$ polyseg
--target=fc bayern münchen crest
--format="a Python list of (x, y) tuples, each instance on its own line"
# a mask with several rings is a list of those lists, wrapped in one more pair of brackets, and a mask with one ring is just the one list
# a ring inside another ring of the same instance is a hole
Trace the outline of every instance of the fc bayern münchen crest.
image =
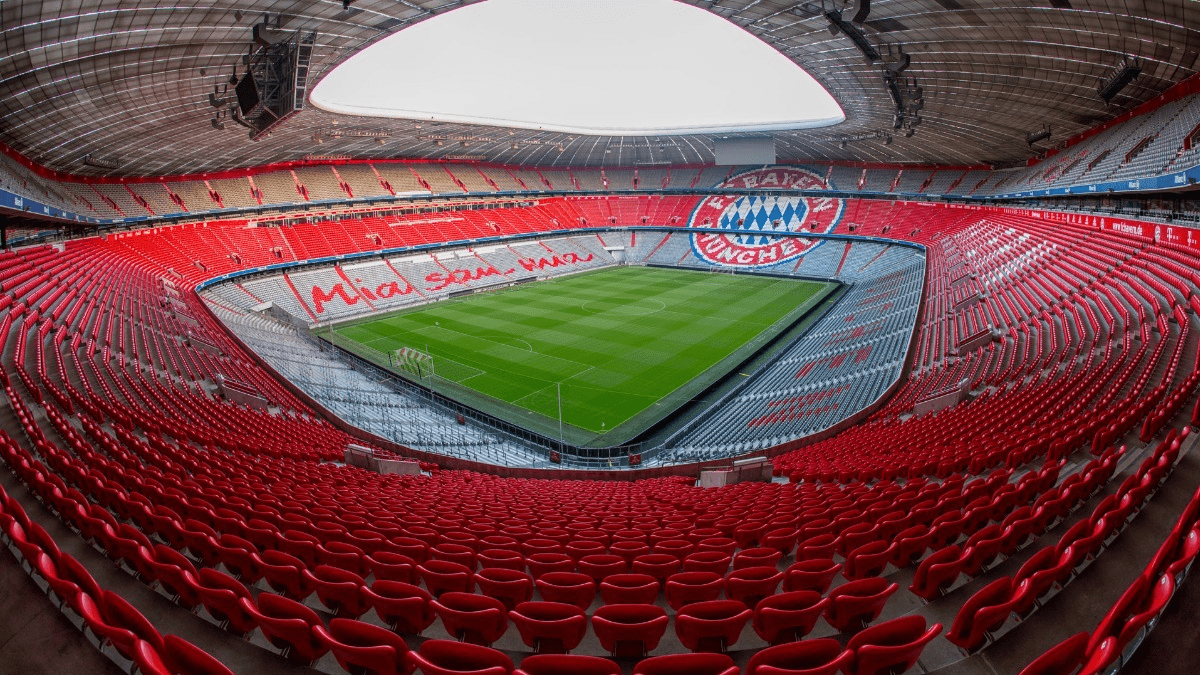
[[(775, 235), (785, 233), (827, 233), (833, 230), (843, 215), (844, 203), (843, 199), (793, 196), (744, 196), (720, 195), (707, 198), (698, 205), (687, 226), (698, 228), (718, 228), (734, 232), (692, 234), (692, 247), (698, 257), (712, 264), (743, 267), (766, 267), (794, 260), (819, 246), (824, 241), (801, 237), (780, 237)], [(802, 190), (828, 190), (825, 180), (810, 171), (794, 167), (775, 167), (754, 170), (736, 175), (721, 183), (717, 188), (766, 188)]]

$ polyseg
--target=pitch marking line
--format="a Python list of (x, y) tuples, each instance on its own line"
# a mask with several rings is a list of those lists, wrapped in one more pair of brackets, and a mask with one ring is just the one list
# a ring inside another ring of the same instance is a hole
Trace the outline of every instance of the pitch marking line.
[(500, 335), (491, 336), (485, 335), (474, 336), (504, 346), (514, 347), (503, 340), (519, 342), (525, 345), (525, 350), (533, 353), (537, 353), (527, 341), (523, 339), (512, 337), (508, 337)]
[[(662, 301), (655, 298), (643, 298), (630, 302), (616, 305), (608, 309), (600, 310), (591, 310), (586, 306), (594, 302), (605, 303), (610, 303), (614, 301), (598, 299), (586, 301), (580, 305), (580, 308), (595, 315), (610, 314), (616, 316), (646, 316), (666, 310), (666, 304)], [(644, 307), (637, 307), (637, 304), (643, 302), (654, 302), (660, 305), (657, 309), (653, 309)], [(618, 311), (627, 308), (649, 310), (639, 313), (634, 313), (622, 311)]]

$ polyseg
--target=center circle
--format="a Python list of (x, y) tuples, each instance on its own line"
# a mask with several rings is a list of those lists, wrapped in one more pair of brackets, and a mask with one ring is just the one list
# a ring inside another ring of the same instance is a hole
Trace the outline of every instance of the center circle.
[(643, 298), (630, 301), (600, 299), (587, 301), (580, 306), (584, 310), (596, 314), (607, 314), (619, 316), (639, 316), (651, 314), (665, 309), (665, 304), (658, 300)]

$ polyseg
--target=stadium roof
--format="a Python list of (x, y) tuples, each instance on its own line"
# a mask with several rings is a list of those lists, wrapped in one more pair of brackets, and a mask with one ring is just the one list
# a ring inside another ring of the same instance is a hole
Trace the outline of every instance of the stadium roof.
[[(342, 116), (308, 107), (256, 142), (238, 125), (213, 128), (209, 94), (227, 83), (251, 45), (253, 26), (267, 18), (282, 31), (317, 32), (309, 85), (366, 46), (404, 28), (471, 2), (439, 0), (358, 0), (344, 10), (341, 0), (237, 1), (68, 0), (49, 3), (26, 1), (0, 3), (5, 48), (0, 60), (0, 141), (50, 169), (76, 174), (149, 175), (205, 172), (324, 156), (440, 158), (548, 166), (695, 164), (713, 162), (713, 134), (611, 137)], [(846, 0), (687, 0), (750, 31), (805, 68), (838, 99), (847, 121), (828, 128), (774, 132), (779, 161), (826, 160), (952, 164), (1010, 164), (1032, 156), (1026, 137), (1049, 125), (1053, 144), (1142, 103), (1196, 72), (1200, 48), (1200, 2), (1139, 3), (1140, 16), (1129, 15), (1125, 2), (1068, 0), (874, 0), (864, 23), (851, 24), (847, 15), (835, 35), (829, 12), (843, 7)], [(893, 129), (898, 101), (907, 106), (909, 84), (921, 87), (923, 104), (912, 137)], [(1096, 90), (1125, 60), (1135, 60), (1142, 74), (1107, 104)], [(903, 52), (910, 61), (892, 89), (885, 84), (885, 63), (899, 63)], [(528, 82), (536, 73), (510, 74)], [(771, 92), (738, 92), (750, 98)]]

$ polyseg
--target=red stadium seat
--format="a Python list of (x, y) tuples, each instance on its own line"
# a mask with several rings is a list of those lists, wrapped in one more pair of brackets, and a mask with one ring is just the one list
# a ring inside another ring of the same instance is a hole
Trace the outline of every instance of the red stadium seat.
[(969, 652), (977, 650), (985, 644), (988, 638), (988, 633), (997, 629), (1006, 621), (1014, 605), (1012, 580), (1008, 577), (1002, 577), (989, 584), (971, 596), (961, 607), (950, 629), (946, 634), (946, 639)]
[(684, 559), (682, 567), (684, 572), (711, 572), (723, 577), (728, 571), (733, 557), (720, 551), (708, 551), (693, 552)]
[(676, 632), (684, 646), (694, 652), (708, 652), (723, 653), (737, 642), (745, 625), (753, 617), (753, 612), (742, 602), (735, 600), (715, 600), (690, 604), (680, 609), (676, 615), (675, 624)]
[(232, 671), (215, 658), (203, 650), (177, 636), (168, 634), (163, 637), (163, 649), (160, 655), (172, 675), (233, 675)]
[(447, 632), (461, 641), (484, 646), (490, 646), (506, 632), (508, 627), (507, 613), (502, 603), (495, 599), (468, 593), (456, 592), (447, 592), (431, 602), (432, 608), (441, 619)]
[(713, 572), (682, 572), (668, 578), (665, 587), (665, 593), (669, 606), (677, 611), (686, 605), (694, 603), (715, 600), (719, 598), (725, 587), (726, 580)]
[(314, 626), (324, 626), (319, 617), (309, 608), (295, 601), (274, 594), (262, 593), (257, 596), (257, 605), (248, 598), (240, 598), (240, 602), (245, 611), (255, 619), (268, 641), (281, 650), (284, 657), (291, 661), (304, 665), (309, 665), (328, 652), (328, 647), (317, 640), (312, 631)]
[(261, 570), (265, 579), (272, 590), (290, 599), (300, 601), (310, 596), (313, 590), (308, 578), (302, 573), (307, 569), (306, 564), (303, 560), (282, 551), (267, 550), (261, 553)]
[(417, 570), (430, 593), (436, 598), (447, 592), (470, 593), (474, 590), (473, 572), (462, 564), (448, 561), (431, 559), (418, 566)]
[(407, 644), (397, 635), (380, 627), (354, 620), (333, 618), (327, 629), (322, 626), (313, 626), (315, 637), (330, 650), (341, 666), (349, 672), (370, 675), (406, 675), (412, 672), (413, 666), (407, 658)]
[(644, 574), (621, 574), (609, 576), (601, 581), (599, 591), (604, 604), (653, 604), (659, 594), (660, 583), (655, 577)]
[(529, 571), (535, 580), (539, 579), (545, 574), (553, 572), (566, 572), (573, 573), (576, 569), (576, 562), (564, 553), (536, 553), (530, 556), (526, 556), (526, 563)]
[(787, 592), (806, 590), (811, 590), (823, 595), (828, 590), (833, 580), (841, 569), (841, 565), (830, 559), (811, 559), (795, 563), (787, 568), (784, 573), (783, 590)]
[(510, 675), (514, 670), (514, 666), (510, 658), (502, 652), (482, 646), (445, 640), (428, 640), (421, 644), (419, 650), (408, 652), (407, 658), (410, 664), (425, 675)]
[(239, 601), (243, 598), (253, 599), (244, 584), (228, 575), (210, 568), (201, 568), (195, 578), (188, 575), (187, 579), (195, 579), (192, 589), (203, 605), (225, 630), (240, 636), (246, 636), (258, 626), (253, 615), (247, 612)]
[(752, 656), (746, 670), (746, 675), (834, 675), (840, 670), (847, 670), (854, 655), (852, 651), (844, 649), (840, 643), (831, 638), (821, 638), (774, 646), (761, 650)]
[(248, 540), (227, 533), (221, 535), (217, 541), (216, 552), (218, 558), (234, 577), (246, 584), (253, 584), (262, 578), (261, 563), (256, 546)]
[(860, 546), (849, 552), (846, 559), (843, 575), (849, 580), (865, 579), (865, 578), (881, 576), (888, 565), (890, 544), (883, 541), (873, 541)]
[(656, 579), (660, 584), (665, 582), (668, 577), (680, 571), (682, 563), (678, 557), (663, 553), (652, 553), (640, 556), (634, 559), (631, 568), (633, 573), (637, 574), (648, 575)]
[(918, 567), (909, 590), (919, 597), (929, 601), (938, 597), (948, 588), (953, 585), (960, 575), (965, 564), (963, 553), (957, 545), (952, 545), (945, 548), (937, 550), (922, 561)]
[(831, 559), (836, 552), (836, 537), (830, 533), (809, 538), (798, 543), (796, 554), (796, 561), (799, 562), (814, 559)]
[(519, 668), (514, 671), (514, 675), (621, 675), (621, 669), (619, 665), (608, 659), (591, 656), (575, 655), (543, 654), (529, 656), (522, 660)]
[(775, 567), (778, 562), (782, 557), (782, 554), (777, 550), (769, 548), (753, 548), (741, 550), (735, 555), (733, 561), (734, 570), (738, 570), (753, 567)]
[(888, 559), (896, 568), (905, 568), (917, 563), (922, 558), (932, 542), (934, 534), (926, 525), (914, 525), (897, 534), (888, 552)]
[(522, 571), (500, 567), (484, 567), (477, 572), (474, 578), (480, 594), (500, 600), (509, 611), (521, 603), (529, 600), (533, 597), (534, 581), (530, 575)]
[(641, 661), (634, 666), (633, 675), (739, 675), (740, 671), (731, 658), (723, 654), (702, 653), (704, 654), (675, 654), (652, 657)]
[(774, 645), (800, 640), (812, 630), (828, 604), (828, 600), (815, 591), (794, 591), (771, 596), (760, 602), (754, 610), (753, 626), (756, 633), (767, 642)]
[(903, 672), (913, 667), (927, 644), (942, 631), (942, 624), (935, 624), (927, 629), (925, 618), (918, 615), (910, 615), (887, 621), (865, 629), (854, 636), (847, 645), (847, 649), (855, 653), (850, 669), (843, 671), (848, 675), (884, 675), (890, 673)]
[(561, 654), (568, 653), (579, 645), (586, 633), (588, 620), (584, 612), (573, 604), (542, 602), (523, 602), (507, 614), (518, 630), (524, 643), (533, 648), (535, 653)]
[(414, 585), (401, 582), (382, 579), (362, 589), (363, 596), (374, 608), (375, 612), (382, 622), (396, 632), (411, 635), (418, 635), (431, 625), (435, 618), (432, 605), (432, 596), (426, 591)]
[(750, 567), (731, 572), (725, 579), (725, 591), (728, 598), (743, 602), (747, 607), (754, 608), (762, 599), (774, 594), (783, 580), (784, 574), (774, 567)]
[(548, 601), (572, 604), (584, 610), (590, 607), (596, 595), (596, 584), (592, 577), (584, 574), (568, 572), (548, 572), (535, 580), (535, 586), (543, 598)]
[(881, 613), (888, 598), (899, 588), (894, 582), (890, 584), (884, 579), (876, 577), (846, 583), (832, 590), (827, 597), (829, 602), (824, 614), (827, 623), (841, 632), (849, 632), (861, 629), (876, 619)]
[[(136, 641), (146, 641), (161, 653), (164, 645), (162, 637), (152, 623), (138, 610), (120, 595), (110, 591), (104, 591), (98, 603), (102, 619), (98, 621), (95, 614), (80, 614), (88, 625), (99, 637), (109, 640), (120, 653), (131, 660), (136, 660)], [(81, 600), (90, 597), (81, 593), (76, 597)]]
[(367, 564), (376, 580), (389, 580), (412, 584), (418, 583), (417, 562), (409, 557), (398, 553), (387, 551), (377, 551), (368, 557)]
[(615, 574), (623, 574), (629, 572), (628, 567), (624, 560), (618, 556), (605, 554), (583, 556), (578, 562), (579, 573), (590, 576), (597, 585), (605, 577)]
[(1020, 671), (1019, 675), (1072, 675), (1083, 664), (1089, 641), (1089, 635), (1086, 631), (1069, 637), (1040, 656)]
[(197, 572), (190, 559), (168, 546), (158, 544), (152, 549), (145, 549), (139, 554), (142, 558), (143, 564), (153, 570), (153, 577), (167, 594), (173, 597), (177, 603), (190, 610), (200, 604), (200, 598), (194, 591), (194, 585), (187, 576), (196, 576)]
[(319, 565), (313, 571), (304, 570), (307, 581), (314, 589), (319, 600), (337, 616), (343, 618), (357, 618), (370, 609), (370, 603), (362, 592), (365, 583), (362, 577), (353, 572), (325, 565)]
[(599, 607), (591, 618), (593, 629), (603, 648), (617, 658), (640, 658), (654, 650), (665, 633), (669, 620), (666, 612), (660, 607), (647, 604), (613, 604)]
[(526, 562), (523, 556), (518, 552), (509, 549), (484, 549), (477, 555), (476, 559), (481, 569), (506, 569), (524, 572), (526, 566)]

